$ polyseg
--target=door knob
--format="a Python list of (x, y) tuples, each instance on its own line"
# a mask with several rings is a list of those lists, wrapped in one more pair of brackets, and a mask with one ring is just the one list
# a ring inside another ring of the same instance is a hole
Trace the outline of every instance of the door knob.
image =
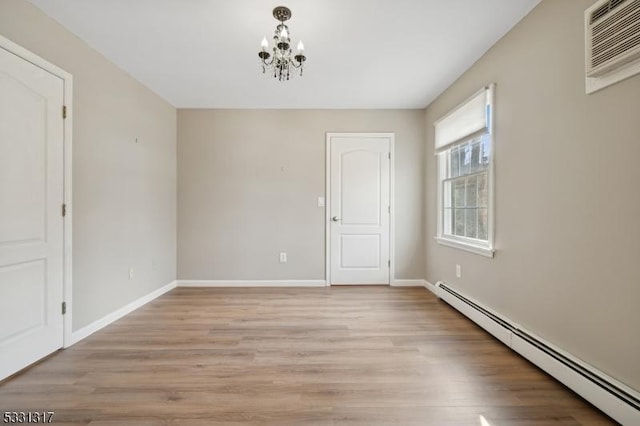
[(340, 220), (337, 216), (333, 216), (332, 219), (332, 221), (336, 222)]

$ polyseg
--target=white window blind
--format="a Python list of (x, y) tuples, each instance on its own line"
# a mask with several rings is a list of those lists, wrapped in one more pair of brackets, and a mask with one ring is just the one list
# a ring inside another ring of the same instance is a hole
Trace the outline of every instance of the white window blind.
[(463, 139), (482, 131), (490, 131), (491, 115), (491, 107), (493, 100), (493, 94), (494, 84), (485, 87), (478, 92), (435, 123), (435, 151), (437, 152), (450, 145)]

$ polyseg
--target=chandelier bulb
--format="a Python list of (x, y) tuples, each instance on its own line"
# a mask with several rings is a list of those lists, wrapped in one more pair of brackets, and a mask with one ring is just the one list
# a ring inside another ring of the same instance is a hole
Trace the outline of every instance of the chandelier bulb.
[(282, 28), (282, 30), (280, 34), (280, 37), (281, 41), (286, 41), (287, 37), (288, 39), (288, 34), (286, 30), (286, 28)]
[(304, 54), (304, 45), (302, 41), (299, 41), (298, 45), (297, 46), (298, 53), (302, 54), (303, 52)]
[(263, 37), (263, 39), (261, 43), (261, 46), (263, 51), (267, 51), (268, 47), (268, 42), (266, 38), (267, 37)]

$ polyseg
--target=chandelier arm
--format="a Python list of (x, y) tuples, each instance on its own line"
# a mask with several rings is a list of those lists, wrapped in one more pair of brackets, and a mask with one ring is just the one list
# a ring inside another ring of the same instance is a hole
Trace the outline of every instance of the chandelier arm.
[(298, 62), (294, 59), (289, 58), (289, 62), (294, 68), (299, 69), (303, 66), (303, 62)]
[(270, 66), (274, 63), (275, 57), (275, 55), (271, 55), (271, 59), (270, 61), (262, 59), (262, 63), (266, 66)]

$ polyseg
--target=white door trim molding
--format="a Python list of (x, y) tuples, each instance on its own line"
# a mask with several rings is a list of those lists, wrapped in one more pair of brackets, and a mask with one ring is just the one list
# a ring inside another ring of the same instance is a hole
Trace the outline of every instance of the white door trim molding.
[(73, 127), (72, 118), (72, 96), (73, 78), (71, 74), (56, 66), (23, 47), (0, 35), (0, 48), (5, 50), (39, 67), (63, 80), (64, 92), (64, 104), (66, 108), (66, 118), (63, 123), (64, 133), (63, 139), (64, 159), (63, 171), (64, 175), (64, 203), (66, 207), (66, 214), (64, 222), (64, 264), (63, 293), (66, 304), (66, 313), (64, 317), (64, 347), (69, 347), (72, 343), (72, 235), (72, 131)]
[(389, 201), (391, 208), (389, 219), (389, 246), (390, 265), (389, 272), (389, 285), (394, 282), (395, 270), (395, 169), (394, 165), (395, 161), (395, 132), (389, 132), (361, 133), (359, 132), (327, 132), (325, 142), (326, 153), (325, 162), (325, 270), (325, 276), (326, 286), (331, 286), (331, 252), (330, 248), (331, 242), (331, 230), (330, 226), (331, 216), (331, 153), (330, 144), (331, 138), (339, 136), (346, 137), (388, 138), (390, 142), (390, 153), (391, 157), (390, 161), (389, 180)]

